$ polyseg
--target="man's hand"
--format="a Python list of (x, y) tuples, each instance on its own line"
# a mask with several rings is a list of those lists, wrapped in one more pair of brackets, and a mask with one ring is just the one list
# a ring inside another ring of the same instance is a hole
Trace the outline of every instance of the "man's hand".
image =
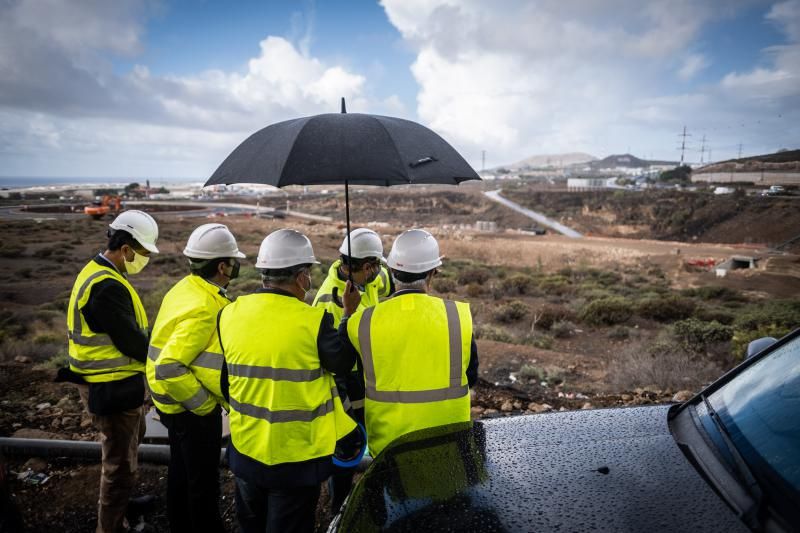
[(352, 282), (347, 280), (344, 293), (342, 297), (344, 313), (345, 316), (350, 316), (356, 311), (361, 300), (361, 293), (353, 286)]

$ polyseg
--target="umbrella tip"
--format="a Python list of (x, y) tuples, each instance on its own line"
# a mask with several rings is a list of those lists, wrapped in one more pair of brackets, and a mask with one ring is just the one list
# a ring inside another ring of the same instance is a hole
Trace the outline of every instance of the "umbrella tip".
[(343, 96), (341, 99), (341, 113), (345, 114), (346, 112), (347, 114), (346, 108), (345, 99)]

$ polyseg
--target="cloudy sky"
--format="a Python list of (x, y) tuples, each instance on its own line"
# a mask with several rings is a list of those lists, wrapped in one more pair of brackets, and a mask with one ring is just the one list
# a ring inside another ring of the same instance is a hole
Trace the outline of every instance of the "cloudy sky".
[(230, 151), (249, 134), (275, 121), (338, 110), (340, 96), (347, 97), (349, 111), (391, 115), (417, 120), (439, 132), (479, 170), (484, 149), (487, 168), (539, 154), (581, 151), (600, 157), (625, 151), (641, 157), (678, 160), (679, 134), (685, 124), (690, 135), (687, 160), (699, 161), (705, 135), (704, 160), (735, 157), (741, 143), (744, 156), (800, 147), (800, 0), (767, 1), (753, 0), (400, 0), (308, 1), (270, 0), (229, 2), (206, 0), (0, 0), (0, 176), (173, 177), (208, 177)]

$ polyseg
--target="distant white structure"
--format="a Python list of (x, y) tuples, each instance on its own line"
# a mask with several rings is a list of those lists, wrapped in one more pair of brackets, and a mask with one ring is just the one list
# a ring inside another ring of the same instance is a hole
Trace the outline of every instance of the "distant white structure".
[(602, 177), (593, 177), (589, 178), (567, 178), (567, 186), (568, 190), (573, 191), (595, 190), (608, 188), (608, 178)]
[(497, 223), (493, 221), (476, 221), (475, 225), (475, 229), (479, 231), (490, 232), (497, 232)]

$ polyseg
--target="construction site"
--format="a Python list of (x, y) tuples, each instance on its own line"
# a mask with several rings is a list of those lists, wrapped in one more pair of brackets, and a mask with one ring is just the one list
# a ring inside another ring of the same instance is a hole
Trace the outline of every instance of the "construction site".
[[(800, 197), (719, 196), (707, 191), (673, 190), (566, 192), (536, 182), (471, 182), (458, 187), (422, 186), (353, 189), (349, 197), (353, 227), (368, 227), (380, 233), (387, 252), (396, 235), (412, 226), (426, 229), (437, 237), (446, 259), (432, 286), (438, 296), (469, 302), (474, 320), (480, 361), (478, 385), (471, 409), (474, 420), (556, 411), (683, 401), (742, 360), (748, 341), (766, 335), (781, 337), (800, 324)], [(313, 286), (319, 288), (345, 234), (343, 189), (289, 187), (284, 194), (201, 201), (119, 200), (110, 196), (91, 207), (74, 200), (3, 200), (1, 207), (0, 271), (4, 281), (0, 296), (0, 438), (90, 442), (98, 438), (73, 385), (52, 382), (57, 368), (66, 363), (65, 317), (75, 272), (105, 244), (106, 227), (118, 209), (135, 208), (151, 212), (160, 226), (159, 249), (147, 270), (133, 281), (151, 318), (155, 317), (164, 293), (189, 270), (181, 251), (192, 228), (208, 221), (224, 222), (248, 257), (229, 289), (232, 297), (252, 292), (262, 284), (253, 260), (263, 237), (277, 228), (294, 227), (310, 237), (321, 265), (313, 270)], [(72, 452), (29, 451), (8, 455), (12, 497), (30, 530), (92, 531), (95, 517), (99, 451), (86, 448)], [(141, 467), (136, 493), (165, 493), (167, 469), (156, 449)], [(138, 531), (162, 531), (168, 528), (164, 501), (131, 521)], [(229, 531), (235, 530), (232, 475), (224, 468), (221, 511)], [(146, 442), (156, 445), (165, 443), (163, 426), (150, 419)], [(324, 531), (330, 518), (324, 487), (317, 517), (318, 530)]]

